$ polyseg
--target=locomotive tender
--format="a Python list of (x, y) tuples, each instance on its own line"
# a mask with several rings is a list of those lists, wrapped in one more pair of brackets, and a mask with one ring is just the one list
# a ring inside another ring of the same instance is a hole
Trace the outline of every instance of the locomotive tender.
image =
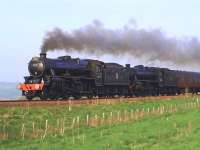
[(126, 96), (127, 97), (137, 96), (158, 95), (174, 95), (183, 93), (187, 92), (196, 93), (200, 92), (200, 73), (192, 72), (180, 71), (172, 70), (164, 68), (150, 67), (145, 67), (141, 65), (133, 67), (130, 67), (130, 64), (126, 64), (125, 67), (116, 63), (106, 63), (97, 60), (87, 59), (72, 58), (69, 56), (62, 56), (55, 59), (51, 59), (46, 57), (46, 53), (41, 53), (39, 57), (33, 57), (29, 63), (28, 68), (30, 75), (25, 77), (25, 81), (23, 84), (19, 84), (18, 88), (22, 91), (22, 95), (26, 96), (30, 100), (35, 97), (39, 97), (42, 99), (67, 99), (71, 97), (78, 99), (84, 96), (91, 98), (94, 96), (103, 97)]

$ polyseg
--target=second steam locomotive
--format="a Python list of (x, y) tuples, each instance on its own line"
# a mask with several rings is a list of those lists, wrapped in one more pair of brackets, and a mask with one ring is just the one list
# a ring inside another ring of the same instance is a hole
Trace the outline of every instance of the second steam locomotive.
[(35, 97), (39, 97), (42, 99), (67, 99), (71, 97), (78, 99), (84, 96), (85, 97), (91, 98), (95, 96), (102, 97), (127, 96), (128, 97), (136, 96), (165, 95), (174, 95), (183, 93), (187, 92), (196, 93), (200, 92), (200, 73), (192, 72), (180, 71), (172, 70), (164, 68), (150, 67), (145, 67), (141, 65), (132, 67), (127, 63), (125, 67), (119, 64), (115, 63), (106, 63), (98, 60), (86, 59), (72, 58), (69, 56), (64, 56), (53, 59), (47, 58), (45, 53), (41, 53), (39, 57), (33, 57), (29, 63), (28, 67), (30, 75), (25, 77), (25, 82), (17, 87), (22, 91), (22, 95), (26, 96), (30, 100)]

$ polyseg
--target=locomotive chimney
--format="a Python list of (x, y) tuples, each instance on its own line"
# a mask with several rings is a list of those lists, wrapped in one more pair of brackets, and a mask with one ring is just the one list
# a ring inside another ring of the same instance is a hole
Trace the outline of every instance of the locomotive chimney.
[(130, 68), (130, 64), (126, 64), (126, 68)]
[(40, 58), (46, 59), (46, 53), (42, 52), (40, 54)]

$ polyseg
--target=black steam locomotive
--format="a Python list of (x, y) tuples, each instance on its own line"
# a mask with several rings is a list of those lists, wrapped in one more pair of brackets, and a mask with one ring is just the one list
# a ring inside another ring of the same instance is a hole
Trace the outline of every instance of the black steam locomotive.
[(18, 88), (22, 91), (22, 95), (26, 96), (29, 100), (35, 97), (39, 97), (42, 99), (67, 99), (71, 97), (78, 99), (84, 96), (85, 97), (91, 98), (95, 96), (102, 97), (106, 97), (123, 96), (130, 97), (134, 96), (161, 95), (172, 95), (179, 94), (187, 92), (196, 93), (200, 92), (200, 73), (180, 71), (171, 70), (164, 68), (149, 67), (145, 67), (141, 65), (133, 67), (130, 67), (130, 64), (126, 64), (125, 67), (116, 63), (106, 63), (97, 60), (87, 59), (72, 58), (69, 56), (64, 56), (53, 59), (46, 58), (46, 54), (41, 52), (40, 57), (33, 57), (28, 66), (30, 76), (25, 76), (25, 84), (20, 84)]

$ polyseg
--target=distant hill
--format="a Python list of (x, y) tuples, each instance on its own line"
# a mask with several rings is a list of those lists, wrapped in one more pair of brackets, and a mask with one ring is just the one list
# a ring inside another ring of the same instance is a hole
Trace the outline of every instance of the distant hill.
[(14, 83), (0, 82), (0, 100), (5, 99), (16, 99), (21, 96), (21, 92), (17, 89), (17, 84), (19, 83)]

